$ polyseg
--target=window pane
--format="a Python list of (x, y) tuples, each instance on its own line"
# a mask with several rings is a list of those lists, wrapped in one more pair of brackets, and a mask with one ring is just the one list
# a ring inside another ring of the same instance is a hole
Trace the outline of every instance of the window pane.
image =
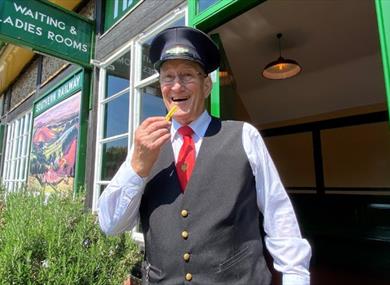
[(341, 128), (329, 129), (321, 131), (321, 139), (324, 175), (324, 182), (326, 187), (351, 187), (386, 188), (390, 188), (390, 135), (387, 122), (380, 122), (376, 123), (364, 124), (353, 126), (349, 126)]
[(130, 67), (130, 51), (119, 58), (107, 67), (107, 83), (106, 98), (111, 96), (129, 87)]
[(104, 132), (104, 138), (114, 136), (120, 134), (126, 133), (128, 130), (129, 106), (129, 94), (127, 93), (105, 104)]
[(103, 192), (107, 186), (108, 185), (101, 185), (97, 186), (99, 187), (99, 192), (98, 196), (100, 196)]
[[(151, 38), (150, 38), (142, 44), (142, 63), (141, 76), (141, 80), (142, 80), (154, 74), (155, 70), (152, 64), (149, 59), (149, 51), (151, 42), (154, 37), (153, 35)], [(170, 25), (165, 28), (179, 26), (184, 26), (185, 24), (185, 19), (186, 18), (182, 17)]]
[(102, 169), (101, 176), (101, 180), (111, 180), (114, 175), (126, 158), (127, 152), (128, 139), (124, 138), (113, 142), (105, 143), (103, 146)]
[(141, 66), (142, 64), (141, 75), (141, 80), (146, 78), (154, 74), (155, 72), (155, 70), (149, 58), (149, 51), (152, 38), (142, 44), (142, 61)]
[(198, 14), (199, 14), (214, 4), (220, 1), (218, 0), (198, 0)]
[(7, 191), (11, 191), (16, 190), (21, 187), (24, 183), (26, 179), (26, 175), (27, 161), (28, 156), (24, 153), (24, 149), (28, 149), (29, 145), (29, 137), (31, 118), (31, 113), (27, 114), (10, 122), (7, 128), (7, 133), (4, 152), (5, 156), (3, 174), (2, 181), (6, 187)]
[(141, 122), (147, 118), (151, 116), (160, 116), (158, 115), (164, 116), (166, 113), (166, 109), (161, 94), (159, 82), (156, 82), (152, 84), (141, 89), (141, 116), (140, 120)]

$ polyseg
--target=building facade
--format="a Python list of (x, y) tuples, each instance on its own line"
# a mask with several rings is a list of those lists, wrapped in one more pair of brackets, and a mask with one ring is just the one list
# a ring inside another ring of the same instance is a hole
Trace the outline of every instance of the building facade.
[[(89, 20), (92, 27), (91, 53), (86, 63), (72, 55), (66, 56), (23, 44), (1, 37), (0, 64), (0, 157), (1, 183), (6, 191), (16, 191), (23, 187), (54, 192), (85, 191), (87, 207), (96, 212), (98, 198), (128, 154), (132, 144), (134, 130), (146, 117), (166, 114), (159, 87), (158, 76), (148, 58), (149, 43), (158, 32), (170, 26), (185, 25), (197, 27), (210, 35), (220, 47), (222, 64), (220, 69), (212, 74), (213, 88), (207, 108), (212, 115), (223, 118), (248, 121), (261, 131), (295, 207), (304, 234), (313, 245), (313, 272), (318, 284), (334, 284), (332, 277), (356, 282), (364, 280), (374, 285), (389, 281), (390, 255), (390, 136), (389, 126), (390, 55), (390, 8), (386, 1), (342, 1), (270, 1), (196, 0), (55, 0), (53, 4)], [(263, 68), (279, 56), (295, 59), (304, 70), (295, 77), (284, 80), (270, 80), (261, 76)], [(65, 36), (52, 35), (51, 39), (84, 52), (88, 49), (75, 40), (69, 41)], [(7, 0), (17, 13), (29, 14), (28, 9), (35, 13), (34, 6), (16, 9), (20, 1)], [(142, 235), (135, 228), (133, 237), (142, 243)], [(40, 29), (29, 26), (30, 31), (39, 34)], [(276, 36), (279, 32), (284, 35), (279, 42)], [(61, 22), (51, 23), (61, 29)], [(40, 21), (49, 19), (40, 15)]]

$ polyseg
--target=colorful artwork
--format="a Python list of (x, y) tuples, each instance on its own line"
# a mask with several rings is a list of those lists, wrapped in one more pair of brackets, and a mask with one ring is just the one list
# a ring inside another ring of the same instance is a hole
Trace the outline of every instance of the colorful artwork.
[(76, 162), (76, 155), (79, 127), (79, 120), (81, 92), (80, 92), (63, 101), (38, 116), (34, 118), (32, 142), (32, 147), (30, 159), (30, 174), (28, 180), (29, 189), (49, 192), (72, 192), (73, 190)]

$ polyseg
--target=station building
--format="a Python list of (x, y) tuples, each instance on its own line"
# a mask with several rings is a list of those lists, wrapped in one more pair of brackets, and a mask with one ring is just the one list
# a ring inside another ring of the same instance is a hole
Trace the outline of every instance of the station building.
[[(87, 206), (96, 211), (98, 198), (126, 157), (132, 145), (134, 130), (146, 117), (166, 114), (159, 87), (158, 76), (148, 58), (149, 45), (155, 34), (169, 26), (184, 25), (196, 27), (211, 35), (221, 49), (222, 68), (212, 74), (213, 88), (207, 108), (212, 115), (222, 118), (247, 121), (259, 129), (274, 160), (297, 213), (303, 234), (313, 245), (313, 284), (386, 284), (390, 279), (390, 148), (389, 110), (390, 82), (390, 4), (385, 1), (368, 1), (188, 0), (52, 0), (53, 5), (39, 1), (4, 0), (0, 36), (0, 160), (1, 182), (5, 191), (16, 191), (22, 187), (50, 192), (85, 192)], [(282, 70), (292, 63), (300, 68), (299, 73), (289, 79), (278, 80), (266, 78), (270, 66)], [(142, 236), (135, 228), (132, 236), (141, 243)], [(280, 56), (289, 60), (275, 65)]]

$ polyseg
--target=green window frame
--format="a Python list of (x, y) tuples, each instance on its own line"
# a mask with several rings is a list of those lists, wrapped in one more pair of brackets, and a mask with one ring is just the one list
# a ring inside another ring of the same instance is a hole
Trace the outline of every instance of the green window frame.
[(104, 21), (103, 28), (105, 33), (108, 30), (118, 22), (126, 15), (136, 8), (143, 0), (105, 0), (104, 3)]
[[(389, 116), (390, 118), (390, 1), (376, 0), (375, 2), (376, 8), (379, 34), (382, 58), (384, 77), (386, 97), (387, 97), (387, 101)], [(390, 125), (390, 119), (389, 122)]]
[(199, 11), (199, 2), (203, 0), (188, 0), (189, 18), (189, 25), (197, 28), (207, 32), (217, 27), (233, 18), (238, 15), (265, 1), (263, 0), (221, 0), (212, 5), (203, 11)]

